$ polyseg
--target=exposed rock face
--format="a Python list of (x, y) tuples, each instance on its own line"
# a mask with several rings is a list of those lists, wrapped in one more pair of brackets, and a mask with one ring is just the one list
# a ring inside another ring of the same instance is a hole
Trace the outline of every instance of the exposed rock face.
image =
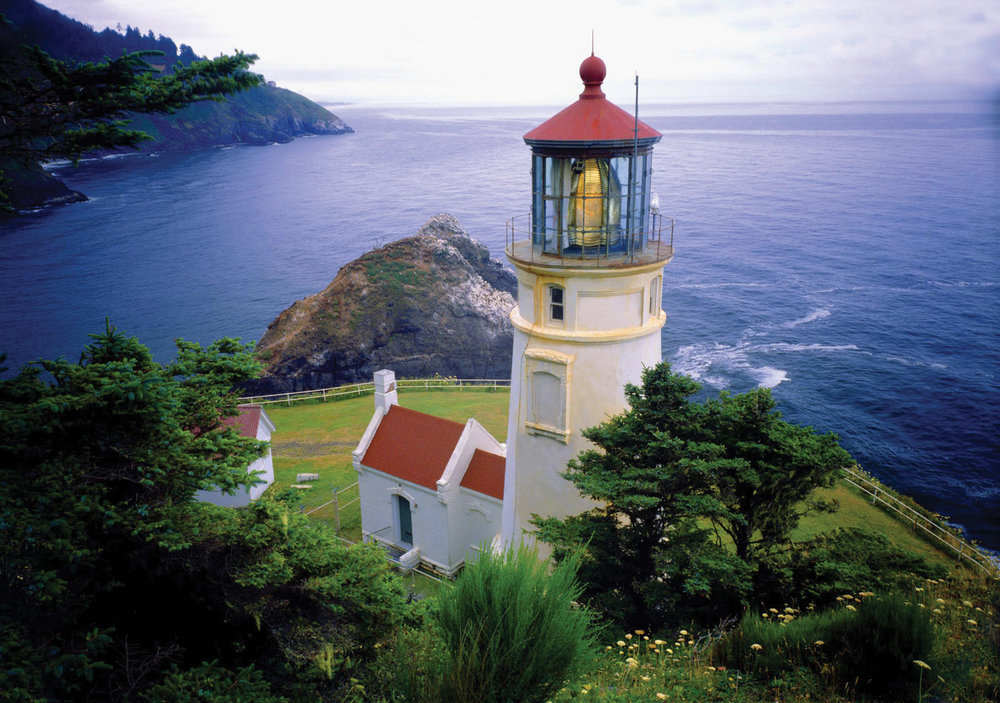
[(436, 374), (466, 378), (509, 378), (513, 335), (509, 314), (515, 303), (516, 277), (490, 256), (486, 247), (468, 236), (453, 216), (441, 214), (430, 219), (415, 236), (393, 242), (344, 266), (325, 290), (295, 303), (272, 322), (257, 348), (267, 364), (264, 376), (247, 390), (256, 393), (271, 393), (325, 387), (371, 379), (373, 372), (384, 367), (394, 370), (398, 377), (424, 377)]

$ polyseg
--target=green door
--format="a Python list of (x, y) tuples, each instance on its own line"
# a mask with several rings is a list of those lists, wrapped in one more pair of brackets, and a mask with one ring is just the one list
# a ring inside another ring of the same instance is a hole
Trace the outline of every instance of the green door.
[(412, 528), (412, 519), (409, 501), (405, 498), (397, 495), (399, 516), (400, 536), (402, 542), (412, 545), (413, 541)]

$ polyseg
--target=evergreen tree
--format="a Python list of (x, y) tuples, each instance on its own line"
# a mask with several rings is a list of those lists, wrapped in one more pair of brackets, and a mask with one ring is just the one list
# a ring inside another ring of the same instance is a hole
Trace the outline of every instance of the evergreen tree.
[(279, 501), (261, 500), (248, 509), (234, 510), (191, 501), (197, 490), (217, 486), (233, 492), (253, 483), (247, 467), (265, 448), (264, 443), (239, 436), (222, 421), (236, 412), (234, 385), (260, 371), (251, 349), (227, 338), (207, 347), (179, 340), (177, 360), (165, 365), (155, 362), (146, 347), (109, 326), (84, 351), (78, 364), (63, 359), (34, 363), (13, 378), (0, 380), (0, 418), (6, 431), (0, 442), (0, 691), (16, 700), (128, 700), (148, 689), (162, 694), (163, 686), (184, 688), (208, 678), (245, 682), (266, 699), (266, 688), (299, 700), (305, 691), (329, 696), (347, 686), (381, 637), (390, 637), (402, 606), (402, 592), (378, 548), (348, 546)]
[[(75, 159), (95, 150), (134, 146), (152, 137), (141, 131), (129, 128), (128, 117), (130, 113), (170, 112), (200, 100), (219, 99), (226, 95), (263, 84), (262, 76), (247, 71), (257, 56), (240, 52), (207, 61), (194, 61), (176, 66), (167, 74), (158, 74), (145, 60), (163, 52), (142, 50), (97, 62), (71, 63), (55, 59), (38, 48), (21, 45), (12, 24), (0, 15), (0, 139), (0, 167), (12, 161), (28, 166), (40, 161), (64, 158)], [(140, 48), (146, 40), (137, 29), (127, 27), (124, 45)], [(5, 196), (4, 184), (0, 173), (0, 201)]]
[(553, 545), (557, 560), (585, 546), (579, 577), (592, 604), (611, 618), (628, 625), (657, 627), (668, 621), (697, 616), (709, 619), (737, 610), (750, 593), (764, 557), (782, 545), (806, 508), (830, 507), (808, 499), (814, 488), (831, 483), (837, 470), (851, 461), (832, 435), (820, 436), (781, 420), (767, 389), (700, 403), (690, 400), (701, 387), (691, 379), (675, 374), (665, 362), (644, 371), (642, 386), (626, 386), (627, 410), (582, 434), (596, 446), (570, 462), (564, 475), (585, 496), (600, 502), (602, 506), (564, 519), (534, 517), (540, 538)]

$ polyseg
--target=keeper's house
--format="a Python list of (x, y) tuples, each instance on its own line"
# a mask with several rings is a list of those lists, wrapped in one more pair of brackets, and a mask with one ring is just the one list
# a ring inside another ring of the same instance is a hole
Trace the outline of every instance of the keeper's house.
[(375, 373), (375, 412), (353, 455), (353, 463), (358, 475), (363, 537), (366, 541), (374, 539), (398, 551), (401, 565), (412, 568), (420, 563), (446, 575), (453, 575), (467, 559), (474, 560), (478, 550), (499, 534), (502, 509), (506, 448), (473, 418), (462, 424), (398, 406), (394, 372), (384, 370)]
[[(244, 507), (261, 496), (274, 481), (274, 471), (271, 449), (268, 445), (265, 455), (254, 461), (248, 468), (248, 472), (261, 482), (244, 489), (235, 494), (227, 494), (219, 490), (210, 491), (204, 490), (196, 492), (194, 499), (226, 507)], [(261, 405), (245, 404), (238, 406), (238, 414), (224, 419), (222, 424), (235, 430), (241, 436), (268, 442), (275, 429), (275, 426)]]

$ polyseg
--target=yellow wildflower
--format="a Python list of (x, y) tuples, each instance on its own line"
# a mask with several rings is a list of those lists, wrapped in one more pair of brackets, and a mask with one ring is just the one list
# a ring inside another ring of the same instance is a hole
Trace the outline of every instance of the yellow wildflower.
[(645, 631), (640, 629), (638, 629), (634, 631), (636, 635), (637, 635), (641, 636), (645, 634)]
[(689, 633), (685, 630), (682, 629), (679, 634), (685, 636), (687, 636)]
[(712, 666), (708, 666), (707, 669), (707, 670), (712, 671), (716, 671), (716, 667)]
[(762, 645), (761, 645), (757, 643), (750, 644), (750, 648), (755, 651), (758, 651), (763, 649)]
[(644, 681), (647, 682), (651, 679), (650, 678), (648, 675), (645, 675), (640, 678)]
[(913, 663), (924, 669), (930, 670), (931, 668), (928, 664), (920, 660), (913, 660)]
[(665, 700), (669, 697), (668, 696), (667, 694), (658, 692), (655, 697), (659, 700)]
[(659, 639), (654, 640), (654, 642), (655, 646), (661, 646), (667, 644), (667, 642), (663, 640)]
[(630, 640), (634, 637), (633, 636), (631, 633), (625, 635), (625, 639)]
[(972, 602), (968, 600), (964, 600), (962, 604), (966, 607), (971, 608), (973, 607), (973, 603)]
[(973, 626), (977, 626), (977, 621), (973, 619), (969, 619), (968, 618), (967, 623)]
[(856, 611), (856, 607), (852, 605), (848, 604), (845, 608), (852, 611)]
[(816, 640), (814, 643), (815, 646), (821, 646), (825, 644), (823, 640)]
[(616, 643), (618, 647), (623, 647), (626, 645), (625, 641), (622, 640), (618, 640)]
[(669, 654), (671, 655), (674, 653), (673, 650), (674, 649), (668, 648), (664, 651)]

